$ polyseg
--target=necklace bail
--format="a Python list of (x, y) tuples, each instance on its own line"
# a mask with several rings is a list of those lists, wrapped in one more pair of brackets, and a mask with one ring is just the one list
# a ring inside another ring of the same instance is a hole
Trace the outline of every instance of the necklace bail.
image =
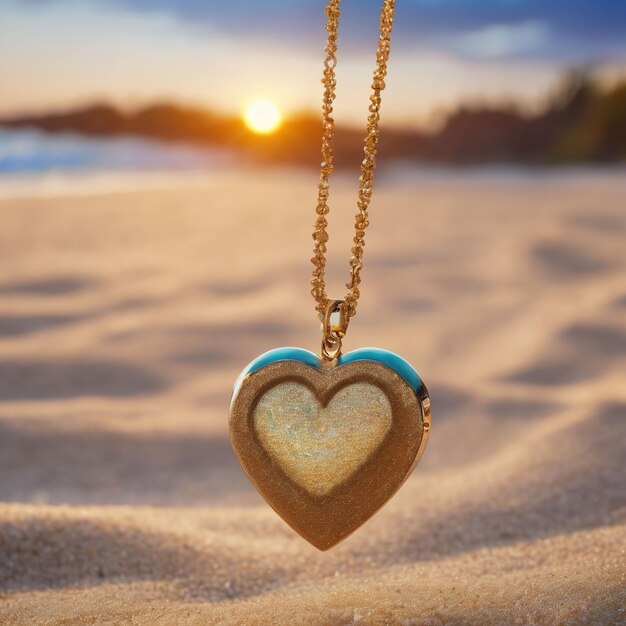
[(324, 314), (320, 316), (322, 323), (321, 330), (322, 334), (321, 349), (321, 355), (324, 360), (331, 361), (337, 358), (341, 355), (342, 340), (346, 333), (349, 321), (346, 304), (343, 300), (331, 300), (326, 307)]

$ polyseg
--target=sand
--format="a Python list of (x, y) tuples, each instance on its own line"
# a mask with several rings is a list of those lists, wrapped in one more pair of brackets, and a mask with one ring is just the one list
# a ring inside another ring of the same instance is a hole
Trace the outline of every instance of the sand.
[[(347, 336), (346, 349), (375, 344), (401, 353), (415, 365), (431, 388), (434, 427), (422, 462), (395, 498), (359, 531), (330, 552), (320, 553), (297, 536), (265, 505), (244, 476), (227, 442), (227, 408), (232, 383), (241, 369), (260, 352), (285, 344), (318, 349), (318, 327), (307, 287), (316, 174), (273, 170), (151, 182), (149, 186), (52, 185), (0, 191), (0, 624), (268, 624), (303, 625), (390, 624), (626, 624), (626, 178), (622, 172), (390, 172), (382, 177), (374, 198), (360, 307)], [(338, 179), (332, 198), (330, 294), (343, 295), (355, 188), (353, 179)]]

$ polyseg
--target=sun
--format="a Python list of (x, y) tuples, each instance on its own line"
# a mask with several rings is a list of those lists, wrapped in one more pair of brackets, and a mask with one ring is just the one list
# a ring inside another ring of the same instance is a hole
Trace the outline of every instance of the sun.
[(254, 132), (260, 134), (270, 134), (276, 131), (282, 123), (282, 117), (280, 112), (276, 106), (269, 100), (265, 99), (258, 99), (251, 102), (244, 111), (243, 119), (248, 128)]

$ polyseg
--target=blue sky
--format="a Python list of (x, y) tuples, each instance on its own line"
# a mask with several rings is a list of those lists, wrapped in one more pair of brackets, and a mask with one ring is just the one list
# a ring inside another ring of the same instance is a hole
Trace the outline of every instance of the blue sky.
[[(317, 109), (320, 93), (321, 49), (324, 43), (323, 1), (317, 0), (39, 0), (0, 0), (0, 112), (56, 108), (104, 98), (132, 107), (157, 99), (175, 99), (227, 111), (240, 110), (252, 97), (269, 97), (285, 110)], [(609, 74), (620, 73), (626, 65), (626, 0), (398, 0), (388, 92), (385, 96), (385, 112), (391, 121), (423, 123), (435, 111), (452, 107), (459, 99), (499, 101), (513, 99), (538, 107), (565, 68), (588, 63)], [(340, 42), (338, 110), (352, 122), (364, 116), (380, 3), (376, 0), (344, 0)]]
[[(478, 42), (480, 33), (497, 30), (503, 34), (502, 53), (515, 56), (549, 57), (565, 61), (599, 59), (614, 55), (623, 55), (626, 51), (626, 1), (617, 0), (399, 0), (397, 4), (397, 19), (395, 31), (399, 46), (414, 46), (484, 56), (478, 45), (473, 51), (469, 41)], [(166, 12), (191, 25), (207, 24), (216, 26), (236, 35), (256, 35), (313, 41), (318, 37), (321, 2), (309, 0), (230, 0), (226, 2), (210, 2), (198, 0), (113, 0), (118, 3), (139, 12)], [(375, 0), (344, 0), (344, 11), (350, 18), (353, 25), (367, 28), (378, 13), (380, 3)], [(354, 37), (352, 43), (365, 44), (364, 38)], [(504, 39), (507, 32), (511, 35), (508, 50)]]

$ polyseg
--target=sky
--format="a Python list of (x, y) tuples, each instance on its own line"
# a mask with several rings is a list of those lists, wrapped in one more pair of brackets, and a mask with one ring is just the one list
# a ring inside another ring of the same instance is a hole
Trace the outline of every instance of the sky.
[[(165, 100), (212, 108), (225, 113), (239, 113), (253, 98), (268, 98), (287, 114), (320, 109), (322, 52), (325, 43), (324, 0), (21, 0), (0, 0), (0, 114), (59, 110), (96, 101), (109, 101), (128, 108)], [(384, 95), (383, 114), (388, 123), (426, 125), (460, 101), (517, 101), (530, 108), (541, 106), (566, 69), (586, 65), (609, 75), (623, 72), (626, 67), (626, 1), (619, 0), (398, 0), (387, 89)], [(365, 119), (377, 34), (380, 0), (343, 0), (339, 43), (337, 119), (354, 125)]]

